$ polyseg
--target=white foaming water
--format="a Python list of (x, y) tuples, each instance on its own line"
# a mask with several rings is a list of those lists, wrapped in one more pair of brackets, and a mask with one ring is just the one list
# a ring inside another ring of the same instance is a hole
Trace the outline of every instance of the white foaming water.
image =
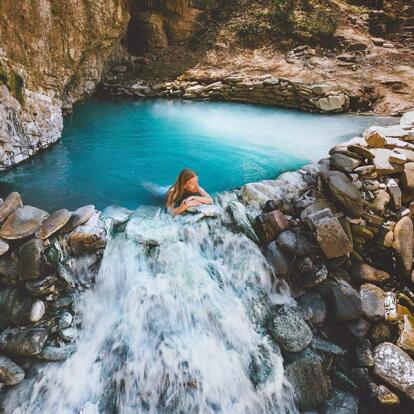
[[(257, 245), (243, 234), (231, 229), (230, 220), (246, 211), (233, 195), (228, 195), (219, 218), (202, 218), (198, 215), (173, 219), (160, 211), (138, 210), (129, 221), (124, 232), (115, 234), (108, 243), (94, 289), (83, 294), (77, 306), (82, 320), (76, 353), (63, 363), (45, 366), (37, 375), (29, 397), (20, 399), (20, 406), (10, 411), (15, 414), (28, 413), (90, 414), (105, 413), (220, 413), (224, 414), (283, 413), (296, 413), (290, 387), (283, 374), (283, 361), (278, 349), (264, 332), (264, 321), (271, 304), (290, 302), (291, 298), (282, 283), (277, 286), (271, 282), (271, 272)], [(237, 223), (247, 222), (244, 217), (238, 217)]]

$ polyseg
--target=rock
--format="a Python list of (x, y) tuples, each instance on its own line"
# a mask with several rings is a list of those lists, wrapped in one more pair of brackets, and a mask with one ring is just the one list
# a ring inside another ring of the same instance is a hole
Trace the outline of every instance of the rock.
[(399, 220), (396, 225), (393, 232), (394, 236), (392, 246), (396, 254), (397, 258), (397, 264), (400, 271), (407, 278), (411, 276), (412, 265), (413, 261), (413, 225), (412, 221), (410, 217), (406, 216)]
[(404, 165), (408, 161), (406, 156), (403, 154), (396, 152), (395, 152), (389, 156), (389, 159), (388, 159), (391, 164), (399, 164)]
[(67, 311), (63, 312), (59, 319), (58, 325), (60, 329), (64, 329), (68, 328), (72, 325), (73, 319), (73, 317), (71, 313)]
[(56, 292), (56, 284), (58, 280), (55, 276), (50, 275), (42, 279), (30, 281), (26, 282), (25, 289), (29, 295), (36, 297), (46, 296), (52, 293)]
[(364, 176), (372, 173), (375, 172), (375, 166), (373, 165), (363, 165), (365, 166), (357, 167), (358, 168), (354, 169), (354, 172), (360, 175), (360, 176)]
[(386, 207), (389, 203), (391, 198), (388, 192), (384, 190), (380, 189), (382, 190), (379, 190), (375, 197), (374, 201), (373, 201), (369, 203), (369, 208), (375, 212), (381, 215), (383, 215), (384, 212)]
[(384, 291), (380, 288), (374, 285), (366, 283), (360, 287), (360, 293), (362, 304), (362, 308), (363, 314), (366, 318), (370, 320), (377, 321), (383, 319), (385, 314), (384, 303)]
[(46, 307), (44, 302), (41, 300), (36, 300), (32, 305), (29, 318), (31, 323), (35, 323), (41, 320), (44, 315), (46, 311)]
[(374, 361), (372, 352), (372, 348), (371, 344), (369, 340), (365, 338), (362, 338), (358, 343), (356, 347), (356, 355), (358, 363), (359, 366), (366, 367), (370, 367), (374, 365)]
[(106, 207), (104, 211), (103, 212), (104, 215), (112, 219), (114, 226), (118, 226), (123, 224), (128, 221), (130, 217), (133, 213), (133, 211), (126, 208), (115, 205), (107, 207)]
[(334, 87), (330, 85), (326, 85), (322, 84), (320, 85), (313, 85), (311, 89), (311, 90), (313, 94), (321, 96), (326, 94), (334, 89)]
[(327, 341), (320, 338), (315, 338), (312, 340), (312, 344), (313, 348), (320, 352), (324, 353), (338, 356), (342, 356), (346, 355), (347, 351), (339, 346), (333, 343)]
[[(373, 160), (374, 156), (369, 149), (364, 146), (363, 146), (360, 144), (351, 144), (347, 146), (348, 151), (350, 151), (359, 155), (364, 159)], [(365, 145), (367, 145), (366, 142)]]
[(282, 249), (287, 255), (291, 257), (295, 256), (298, 257), (303, 256), (308, 254), (312, 251), (313, 247), (311, 243), (305, 236), (302, 232), (299, 232), (290, 230), (286, 230), (281, 232), (276, 239), (276, 243), (278, 247)]
[(322, 97), (318, 99), (313, 100), (315, 107), (325, 112), (335, 112), (347, 110), (349, 106), (349, 99), (347, 95), (341, 93), (337, 95), (333, 95)]
[(315, 292), (307, 292), (298, 299), (298, 307), (302, 312), (306, 320), (310, 321), (313, 324), (318, 325), (324, 323), (326, 319), (327, 315), (327, 307), (325, 302), (319, 293)]
[(381, 380), (402, 392), (409, 399), (414, 400), (414, 360), (406, 353), (401, 349), (389, 342), (385, 342), (374, 348), (374, 374), (378, 376)]
[(380, 127), (371, 127), (373, 128), (383, 135), (387, 137), (396, 138), (403, 140), (413, 140), (414, 136), (412, 131), (408, 131), (404, 129), (397, 125), (390, 125), (392, 126)]
[(36, 232), (36, 237), (43, 240), (48, 238), (61, 228), (68, 222), (71, 217), (71, 213), (66, 209), (62, 209), (55, 212), (42, 222), (39, 229)]
[(69, 220), (65, 226), (62, 229), (63, 232), (67, 233), (71, 231), (77, 227), (87, 222), (95, 213), (95, 206), (93, 205), (87, 205), (82, 207), (81, 207), (74, 211), (71, 216)]
[(3, 223), (8, 217), (11, 213), (12, 213), (18, 208), (23, 206), (20, 194), (16, 192), (12, 192), (12, 193), (8, 195), (4, 201), (0, 206), (0, 222)]
[(370, 336), (372, 345), (375, 346), (383, 342), (389, 342), (389, 341), (391, 337), (391, 331), (389, 326), (386, 322), (382, 321), (374, 325), (371, 330)]
[(317, 286), (327, 279), (328, 275), (328, 271), (326, 265), (322, 262), (314, 264), (310, 258), (304, 257), (306, 258), (299, 259), (297, 263), (297, 268), (301, 273), (298, 279), (301, 285), (306, 288), (312, 288)]
[(386, 144), (386, 138), (377, 131), (375, 130), (368, 130), (367, 134), (365, 136), (365, 140), (369, 147), (374, 148), (384, 148)]
[(362, 315), (362, 305), (360, 296), (356, 290), (345, 281), (340, 281), (331, 288), (333, 303), (335, 316), (338, 322), (343, 322), (350, 321), (359, 319)]
[(281, 249), (277, 246), (275, 242), (271, 242), (265, 251), (265, 255), (268, 261), (272, 268), (272, 270), (277, 277), (285, 277), (288, 273), (290, 268), (290, 264), (288, 259)]
[(65, 236), (65, 241), (66, 241), (69, 253), (75, 256), (96, 252), (104, 248), (107, 240), (105, 227), (103, 222), (101, 221), (98, 213), (97, 213), (92, 217), (83, 225), (79, 225), (72, 231)]
[(389, 194), (390, 194), (393, 206), (396, 210), (400, 209), (402, 205), (402, 193), (397, 183), (394, 179), (390, 179), (387, 183), (387, 187)]
[(410, 129), (414, 128), (414, 111), (410, 111), (412, 112), (408, 112), (404, 113), (400, 120), (400, 124), (401, 128), (409, 130)]
[(394, 406), (400, 404), (400, 400), (398, 396), (387, 388), (387, 387), (381, 384), (376, 388), (375, 392), (375, 396), (378, 402), (383, 406)]
[(363, 338), (367, 336), (370, 329), (370, 325), (369, 322), (362, 318), (357, 320), (353, 321), (347, 323), (347, 328), (351, 334), (351, 335), (357, 339), (359, 339)]
[(371, 40), (375, 46), (379, 46), (379, 47), (383, 46), (383, 45), (385, 42), (385, 40), (381, 38), (371, 38)]
[(308, 221), (311, 223), (311, 227), (316, 231), (316, 238), (320, 247), (328, 259), (344, 256), (353, 250), (352, 244), (343, 229), (339, 221), (332, 213), (329, 209), (326, 209), (308, 216)]
[(195, 86), (191, 86), (185, 89), (185, 94), (188, 95), (200, 95), (203, 91), (204, 93), (205, 87), (201, 85), (193, 85)]
[(13, 326), (30, 323), (32, 317), (32, 313), (38, 313), (36, 310), (38, 306), (34, 300), (26, 295), (20, 290), (11, 287), (0, 290), (0, 324), (4, 326)]
[(360, 218), (363, 212), (362, 199), (360, 192), (346, 176), (346, 175), (341, 172), (335, 171), (331, 171), (324, 174), (323, 175), (324, 180), (328, 186), (330, 192), (334, 198), (345, 210), (348, 213), (353, 217)]
[(308, 206), (301, 212), (300, 216), (301, 220), (304, 224), (308, 222), (308, 217), (313, 214), (321, 211), (325, 209), (330, 209), (331, 211), (335, 211), (335, 208), (332, 203), (325, 199), (318, 199)]
[(352, 265), (350, 273), (356, 279), (364, 282), (375, 283), (382, 283), (390, 280), (390, 274), (384, 271), (375, 268), (366, 263), (362, 263), (360, 264)]
[(272, 312), (268, 327), (271, 336), (277, 344), (278, 343), (285, 351), (292, 352), (298, 352), (305, 348), (312, 340), (313, 335), (309, 327), (306, 323), (300, 311), (296, 308), (285, 305)]
[(71, 355), (75, 352), (76, 348), (74, 345), (69, 345), (62, 347), (47, 345), (42, 350), (37, 356), (40, 359), (50, 361), (59, 361), (66, 360)]
[(40, 278), (42, 275), (43, 269), (45, 265), (44, 252), (43, 241), (36, 239), (32, 239), (27, 242), (20, 247), (19, 252), (19, 268), (20, 276), (22, 280), (28, 280)]
[(289, 225), (283, 213), (279, 210), (275, 210), (270, 212), (262, 214), (256, 217), (255, 221), (255, 225), (258, 233), (263, 242), (266, 243), (275, 240), (278, 235), (289, 227)]
[(75, 328), (64, 328), (66, 329), (62, 329), (59, 331), (59, 335), (64, 341), (69, 342), (74, 342), (76, 338), (76, 335), (77, 333)]
[(390, 163), (390, 158), (396, 154), (394, 151), (384, 148), (377, 148), (373, 149), (370, 149), (370, 151), (374, 157), (373, 161), (372, 161), (376, 168), (376, 172), (380, 175), (388, 175), (400, 173), (404, 170), (404, 166), (400, 164), (394, 164)]
[(410, 352), (414, 352), (414, 317), (411, 315), (403, 315), (403, 318), (399, 321), (400, 331), (400, 335), (397, 344), (400, 348)]
[(293, 389), (296, 403), (300, 410), (305, 411), (317, 406), (329, 397), (331, 386), (330, 382), (324, 371), (319, 357), (315, 356), (306, 356), (293, 362), (286, 367), (286, 375)]
[(1, 237), (9, 240), (13, 240), (28, 237), (34, 234), (40, 226), (41, 222), (48, 217), (48, 213), (35, 207), (29, 206), (24, 206), (16, 209), (6, 220), (1, 227), (0, 232)]
[(331, 156), (331, 163), (334, 168), (340, 171), (349, 173), (351, 172), (361, 165), (360, 161), (356, 159), (343, 154), (338, 153)]
[(359, 414), (359, 402), (357, 397), (351, 393), (346, 391), (334, 390), (332, 398), (324, 402), (322, 406), (321, 413), (324, 414)]
[(20, 283), (19, 277), (19, 273), (17, 261), (13, 260), (11, 257), (8, 256), (4, 257), (0, 257), (0, 283), (9, 286), (13, 287), (17, 287)]
[(414, 188), (414, 162), (409, 162), (404, 165), (404, 169), (403, 173), (401, 177), (401, 181), (402, 187), (406, 190), (413, 190)]
[(0, 239), (0, 256), (6, 253), (9, 249), (9, 244), (3, 240)]
[(48, 331), (44, 328), (29, 328), (21, 329), (17, 328), (15, 329), (7, 329), (0, 334), (0, 348), (2, 352), (4, 352), (19, 355), (29, 356), (36, 355), (40, 353), (48, 337)]
[(5, 384), (3, 385), (10, 386), (15, 385), (19, 383), (24, 380), (25, 375), (25, 371), (16, 364), (8, 358), (4, 356), (0, 356), (0, 385)]

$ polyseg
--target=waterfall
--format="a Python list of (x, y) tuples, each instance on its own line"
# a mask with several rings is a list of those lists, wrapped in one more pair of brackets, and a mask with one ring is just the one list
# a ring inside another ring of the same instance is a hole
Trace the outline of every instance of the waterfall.
[(292, 301), (282, 281), (272, 281), (271, 271), (258, 246), (240, 230), (242, 225), (248, 226), (245, 206), (238, 202), (234, 192), (221, 196), (218, 202), (220, 213), (217, 217), (203, 217), (199, 214), (174, 219), (162, 211), (150, 208), (140, 208), (131, 216), (123, 231), (113, 232), (106, 248), (95, 287), (81, 295), (77, 304), (81, 326), (78, 330), (77, 351), (63, 363), (48, 364), (35, 374), (29, 391), (9, 413), (57, 413), (62, 414), (135, 413), (221, 413), (225, 414), (282, 413), (296, 413), (291, 390), (283, 372), (283, 360), (278, 349), (265, 332), (266, 317), (272, 305)]

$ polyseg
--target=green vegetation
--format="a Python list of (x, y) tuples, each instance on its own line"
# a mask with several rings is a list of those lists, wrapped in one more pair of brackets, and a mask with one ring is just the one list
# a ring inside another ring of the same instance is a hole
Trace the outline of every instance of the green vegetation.
[(308, 39), (317, 42), (328, 40), (333, 36), (338, 26), (340, 15), (338, 6), (330, 0), (239, 0), (233, 4), (234, 19), (232, 19), (231, 25), (243, 43), (247, 46), (253, 46), (267, 40), (271, 42), (289, 39)]
[(22, 104), (24, 103), (24, 96), (23, 92), (24, 84), (24, 80), (18, 73), (12, 72), (8, 75), (6, 68), (0, 63), (0, 85), (6, 85), (8, 89), (17, 100)]

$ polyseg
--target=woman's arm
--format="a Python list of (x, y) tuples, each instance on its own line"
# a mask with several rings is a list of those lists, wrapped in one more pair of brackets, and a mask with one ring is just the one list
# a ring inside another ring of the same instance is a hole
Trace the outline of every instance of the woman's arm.
[(201, 187), (199, 185), (198, 191), (200, 195), (201, 196), (191, 196), (185, 200), (195, 200), (203, 204), (213, 204), (213, 200), (211, 196)]
[(203, 203), (197, 200), (189, 200), (188, 198), (184, 200), (179, 207), (175, 208), (171, 208), (170, 211), (173, 216), (180, 215), (184, 213), (189, 207), (197, 206)]

